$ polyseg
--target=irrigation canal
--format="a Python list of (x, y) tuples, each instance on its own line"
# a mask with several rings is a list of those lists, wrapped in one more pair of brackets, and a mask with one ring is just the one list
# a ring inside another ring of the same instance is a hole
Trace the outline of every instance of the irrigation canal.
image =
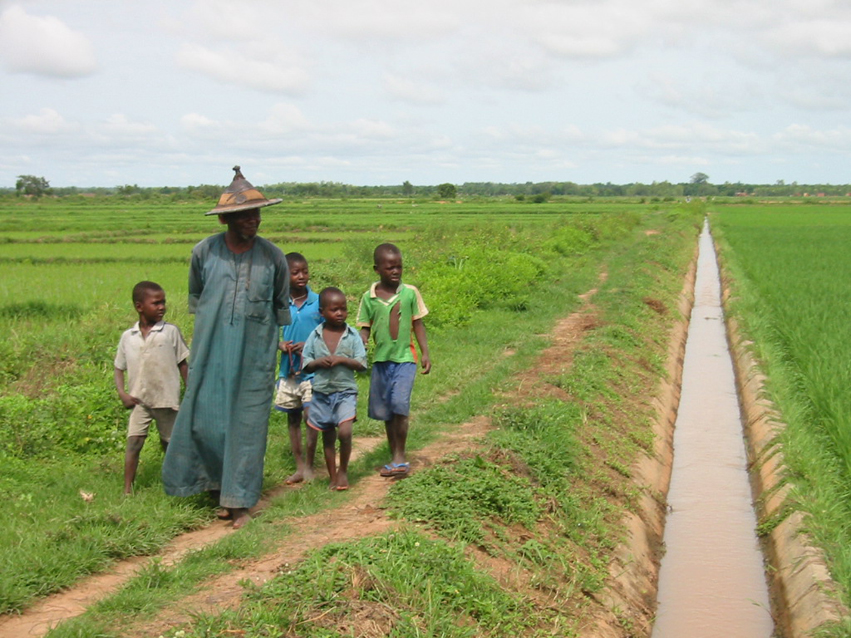
[(721, 304), (720, 280), (714, 247), (707, 222), (700, 236), (694, 303), (686, 342), (681, 395), (674, 435), (674, 458), (668, 498), (669, 511), (664, 534), (665, 550), (659, 577), (658, 608), (652, 638), (769, 638), (774, 630), (762, 556), (755, 533), (756, 520), (747, 470), (741, 416)]

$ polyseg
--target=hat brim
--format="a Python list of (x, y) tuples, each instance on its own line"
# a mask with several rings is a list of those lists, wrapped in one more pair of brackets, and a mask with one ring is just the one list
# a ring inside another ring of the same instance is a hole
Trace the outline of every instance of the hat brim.
[(284, 201), (280, 198), (270, 200), (249, 202), (242, 204), (215, 208), (205, 213), (206, 216), (215, 215), (224, 215), (268, 206), (276, 204)]

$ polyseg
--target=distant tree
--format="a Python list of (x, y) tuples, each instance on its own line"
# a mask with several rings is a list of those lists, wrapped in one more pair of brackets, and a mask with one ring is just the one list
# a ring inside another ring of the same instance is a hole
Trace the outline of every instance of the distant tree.
[(125, 185), (117, 187), (117, 193), (122, 196), (128, 196), (140, 193), (141, 191), (140, 187), (136, 184), (130, 185), (125, 183)]
[(457, 195), (457, 189), (455, 185), (450, 183), (445, 183), (438, 185), (437, 190), (438, 196), (442, 199), (454, 199)]
[(408, 197), (412, 196), (414, 192), (414, 187), (410, 182), (406, 180), (402, 185), (402, 192), (403, 196)]
[(708, 183), (709, 176), (701, 172), (697, 172), (691, 176), (690, 181), (691, 184), (704, 184)]
[(50, 188), (48, 180), (43, 177), (28, 175), (19, 175), (15, 186), (17, 195), (26, 195), (38, 198), (46, 194), (49, 194)]

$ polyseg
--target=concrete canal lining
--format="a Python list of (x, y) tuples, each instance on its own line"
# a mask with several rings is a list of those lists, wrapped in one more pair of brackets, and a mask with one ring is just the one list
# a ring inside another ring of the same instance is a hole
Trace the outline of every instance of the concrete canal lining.
[(711, 235), (706, 224), (701, 235), (695, 287), (695, 299), (686, 343), (681, 394), (674, 435), (674, 459), (667, 501), (669, 510), (664, 535), (665, 554), (661, 563), (653, 638), (718, 638), (769, 638), (774, 630), (762, 555), (755, 533), (756, 525), (734, 369), (727, 342), (721, 299), (720, 279)]

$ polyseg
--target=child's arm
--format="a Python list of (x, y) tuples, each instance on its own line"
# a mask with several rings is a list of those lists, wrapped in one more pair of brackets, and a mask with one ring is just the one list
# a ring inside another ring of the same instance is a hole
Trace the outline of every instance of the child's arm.
[(336, 364), (334, 362), (335, 357), (331, 355), (326, 356), (313, 359), (303, 366), (303, 371), (307, 373), (315, 372), (318, 368), (329, 368)]
[(131, 408), (140, 403), (138, 399), (126, 393), (125, 388), (125, 382), (124, 371), (118, 368), (114, 368), (114, 381), (120, 399), (125, 408)]
[(372, 318), (370, 315), (369, 307), (366, 302), (369, 296), (369, 291), (367, 291), (361, 298), (358, 309), (356, 323), (356, 327), (359, 328), (359, 334), (365, 348), (368, 344), (371, 331)]
[(188, 374), (188, 363), (187, 359), (183, 359), (177, 366), (185, 387), (187, 382)]
[(419, 347), (421, 352), (421, 356), (422, 374), (429, 374), (431, 368), (431, 364), (427, 339), (426, 329), (422, 319), (415, 319), (413, 322), (413, 330)]
[(366, 370), (366, 365), (358, 359), (339, 356), (332, 356), (333, 361), (331, 365), (341, 365), (349, 368), (356, 372)]

